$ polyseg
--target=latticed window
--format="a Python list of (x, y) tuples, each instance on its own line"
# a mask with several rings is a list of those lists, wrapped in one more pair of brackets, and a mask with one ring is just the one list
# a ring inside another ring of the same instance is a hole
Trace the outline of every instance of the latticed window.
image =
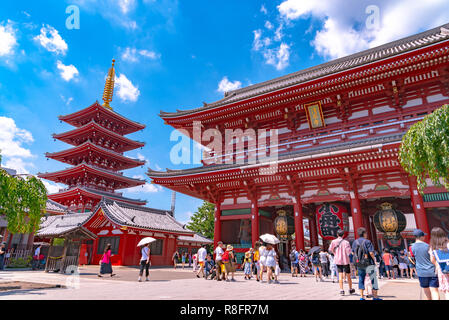
[(162, 255), (163, 245), (163, 240), (161, 239), (157, 239), (156, 241), (151, 243), (150, 247), (151, 253), (151, 255)]
[(107, 244), (111, 243), (111, 253), (114, 254), (118, 254), (118, 253), (120, 238), (119, 236), (115, 236), (113, 237), (100, 237), (98, 243), (97, 254), (103, 254)]

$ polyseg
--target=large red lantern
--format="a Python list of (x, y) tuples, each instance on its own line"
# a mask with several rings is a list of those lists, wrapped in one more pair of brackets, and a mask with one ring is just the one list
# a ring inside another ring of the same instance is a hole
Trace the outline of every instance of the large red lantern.
[(346, 207), (340, 204), (334, 203), (325, 203), (317, 207), (316, 211), (316, 215), (318, 230), (321, 237), (325, 240), (332, 240), (337, 238), (337, 230), (344, 230), (344, 237), (348, 236), (349, 230), (349, 215)]

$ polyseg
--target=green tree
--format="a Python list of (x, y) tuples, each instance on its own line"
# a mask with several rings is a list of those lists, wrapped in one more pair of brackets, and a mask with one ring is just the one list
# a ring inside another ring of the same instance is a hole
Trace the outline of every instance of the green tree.
[[(40, 180), (33, 176), (11, 176), (4, 170), (0, 168), (0, 215), (5, 216), (8, 230), (12, 233), (29, 233), (34, 232), (39, 228), (40, 220), (44, 211), (46, 206), (47, 196), (46, 188)], [(1, 155), (0, 162), (1, 164)]]
[(399, 152), (399, 159), (400, 163), (406, 172), (416, 177), (419, 190), (422, 194), (424, 189), (427, 185), (426, 178), (429, 177), (434, 185), (440, 186), (444, 185), (445, 189), (449, 189), (449, 105), (444, 105), (431, 114), (426, 116), (423, 120), (414, 124), (403, 137), (401, 146)]
[(189, 223), (187, 224), (187, 228), (208, 238), (213, 240), (214, 234), (214, 217), (215, 205), (206, 201), (205, 200), (201, 206), (198, 209), (192, 216)]

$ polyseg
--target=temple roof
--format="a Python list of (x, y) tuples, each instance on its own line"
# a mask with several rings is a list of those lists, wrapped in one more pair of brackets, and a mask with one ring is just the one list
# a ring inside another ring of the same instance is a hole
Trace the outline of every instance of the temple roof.
[(72, 174), (78, 174), (82, 172), (89, 172), (92, 174), (104, 177), (116, 181), (120, 181), (127, 184), (129, 186), (120, 188), (121, 189), (140, 185), (145, 184), (145, 180), (136, 179), (125, 176), (121, 174), (88, 165), (88, 164), (83, 163), (76, 166), (70, 167), (59, 171), (48, 173), (38, 173), (39, 177), (54, 181), (59, 182), (58, 178), (63, 178), (71, 175)]
[(211, 240), (203, 236), (196, 233), (195, 233), (193, 238), (191, 237), (183, 236), (179, 236), (178, 239), (180, 241), (193, 242), (205, 244), (212, 244), (213, 242), (213, 240)]
[(85, 187), (74, 187), (67, 190), (61, 191), (60, 192), (48, 195), (49, 198), (58, 199), (63, 199), (67, 197), (74, 197), (72, 196), (79, 193), (92, 198), (99, 199), (105, 197), (112, 200), (119, 201), (136, 204), (137, 205), (145, 205), (147, 201), (139, 199), (134, 199), (121, 196), (120, 194), (107, 192)]
[(46, 212), (49, 213), (56, 213), (63, 214), (68, 212), (68, 207), (65, 206), (61, 204), (50, 199), (47, 199), (46, 206)]
[(430, 30), (398, 40), (357, 53), (315, 66), (277, 78), (257, 84), (225, 93), (224, 98), (212, 103), (206, 103), (201, 107), (189, 110), (173, 112), (160, 112), (160, 117), (166, 119), (187, 116), (230, 104), (300, 84), (351, 69), (362, 66), (391, 57), (400, 55), (405, 53), (441, 42), (449, 39), (449, 23)]
[(50, 216), (41, 218), (40, 230), (35, 234), (39, 237), (44, 237), (63, 236), (71, 233), (78, 232), (85, 235), (85, 237), (94, 239), (98, 237), (97, 236), (82, 226), (84, 222), (88, 220), (92, 213), (70, 213), (70, 214)]
[(76, 127), (81, 127), (80, 121), (87, 118), (97, 116), (97, 114), (101, 117), (110, 118), (121, 123), (125, 126), (122, 129), (123, 134), (127, 134), (135, 132), (143, 129), (147, 126), (131, 120), (119, 114), (111, 109), (101, 106), (97, 101), (90, 106), (76, 112), (66, 115), (57, 117), (61, 120)]
[(145, 142), (134, 141), (105, 128), (93, 121), (90, 122), (82, 126), (72, 130), (65, 132), (57, 134), (52, 134), (53, 138), (58, 139), (72, 145), (78, 145), (72, 142), (71, 139), (82, 136), (87, 135), (92, 138), (94, 131), (98, 137), (98, 133), (103, 135), (104, 137), (111, 138), (120, 142), (125, 145), (118, 151), (124, 152), (145, 146)]
[(164, 232), (170, 232), (184, 235), (186, 241), (193, 239), (204, 241), (201, 237), (194, 237), (194, 232), (189, 230), (184, 229), (182, 224), (175, 220), (170, 214), (168, 210), (163, 210), (133, 205), (103, 198), (92, 212), (82, 213), (72, 213), (56, 216), (42, 217), (41, 222), (40, 229), (36, 235), (42, 237), (59, 235), (71, 232), (77, 229), (88, 230), (83, 227), (98, 211), (101, 208), (107, 218), (119, 225), (139, 229), (149, 230), (155, 232), (159, 231)]
[(112, 150), (104, 148), (95, 144), (90, 141), (85, 142), (72, 148), (56, 152), (50, 153), (45, 153), (46, 157), (60, 161), (66, 163), (63, 159), (68, 156), (74, 157), (78, 154), (81, 154), (89, 150), (97, 151), (99, 153), (103, 156), (110, 158), (114, 158), (130, 165), (123, 166), (116, 170), (122, 170), (144, 165), (145, 161), (140, 160), (127, 157), (122, 154), (116, 152)]
[(135, 227), (133, 228), (146, 229), (160, 231), (174, 232), (189, 235), (193, 235), (192, 231), (184, 229), (182, 224), (175, 220), (171, 215), (169, 210), (163, 210), (140, 206), (133, 205), (121, 202), (112, 201), (108, 199), (103, 199), (99, 204), (107, 216), (109, 218), (114, 222), (122, 226)]
[[(400, 143), (404, 133), (396, 133), (398, 134), (387, 135), (352, 141), (338, 144), (338, 145), (333, 144), (329, 145), (315, 147), (302, 150), (279, 154), (277, 161), (290, 161), (313, 159), (318, 155), (327, 156), (331, 156), (333, 152), (356, 151), (358, 148), (370, 146), (377, 148), (383, 144), (387, 144)], [(212, 165), (193, 168), (180, 170), (168, 170), (165, 172), (153, 170), (149, 167), (147, 174), (150, 178), (177, 177), (211, 172), (224, 171), (234, 169), (244, 169), (252, 164), (240, 164), (226, 164)], [(262, 165), (265, 163), (258, 160), (257, 163)]]

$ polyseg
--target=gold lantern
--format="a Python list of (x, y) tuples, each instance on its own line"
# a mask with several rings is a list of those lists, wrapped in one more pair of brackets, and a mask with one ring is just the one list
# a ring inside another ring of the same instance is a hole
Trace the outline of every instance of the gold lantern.
[(278, 236), (281, 240), (287, 240), (288, 236), (288, 223), (287, 219), (286, 212), (285, 210), (281, 210), (277, 211), (278, 216), (275, 220), (274, 222), (275, 230)]
[(388, 240), (395, 240), (401, 237), (400, 233), (405, 229), (406, 225), (406, 219), (404, 214), (398, 210), (394, 209), (392, 204), (386, 202), (381, 204), (381, 210), (377, 212), (374, 216), (374, 222), (376, 229), (384, 233), (384, 238)]

